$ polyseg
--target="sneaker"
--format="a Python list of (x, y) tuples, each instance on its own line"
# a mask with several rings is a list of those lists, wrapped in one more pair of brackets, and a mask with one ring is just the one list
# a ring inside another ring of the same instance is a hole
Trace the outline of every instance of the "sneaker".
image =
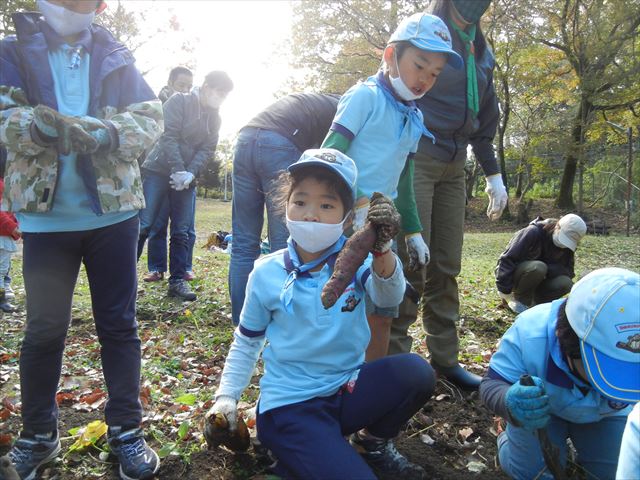
[(119, 472), (122, 480), (144, 480), (153, 478), (160, 467), (160, 461), (156, 452), (148, 446), (144, 439), (143, 432), (141, 428), (122, 431), (120, 427), (109, 427), (108, 443), (112, 453), (117, 457), (120, 464)]
[(146, 282), (155, 282), (163, 280), (164, 276), (164, 272), (152, 271), (144, 275), (143, 280)]
[(181, 298), (185, 300), (192, 301), (197, 299), (196, 295), (191, 289), (191, 288), (187, 282), (183, 280), (178, 281), (169, 284), (168, 293), (168, 297), (176, 297)]
[(187, 272), (186, 270), (184, 277), (182, 278), (186, 281), (191, 281), (195, 279), (195, 275), (193, 271), (192, 270), (188, 270)]
[(362, 438), (359, 433), (354, 433), (350, 439), (350, 443), (360, 454), (370, 467), (379, 473), (384, 474), (390, 474), (402, 479), (422, 479), (426, 478), (426, 473), (424, 469), (418, 465), (411, 463), (408, 459), (398, 452), (392, 440), (391, 439), (367, 438)]
[(61, 449), (58, 432), (56, 430), (54, 438), (51, 433), (47, 434), (37, 434), (32, 437), (27, 435), (23, 432), (10, 450), (8, 456), (22, 480), (31, 480), (35, 479), (38, 468), (54, 460), (59, 453)]
[(4, 286), (5, 294), (5, 299), (10, 302), (10, 301), (15, 300), (15, 294), (10, 284), (6, 284), (5, 282), (5, 288)]

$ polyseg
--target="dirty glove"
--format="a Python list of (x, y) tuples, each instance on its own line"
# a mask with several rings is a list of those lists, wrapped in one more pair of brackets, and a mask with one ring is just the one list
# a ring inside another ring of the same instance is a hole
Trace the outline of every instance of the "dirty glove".
[(486, 186), (485, 191), (489, 197), (489, 205), (487, 209), (487, 215), (490, 220), (498, 220), (507, 204), (508, 196), (500, 174), (495, 174), (486, 177)]
[(519, 314), (523, 312), (528, 309), (528, 306), (517, 300), (516, 300), (514, 292), (508, 294), (498, 291), (500, 298), (508, 305), (509, 309), (513, 311), (514, 313)]
[[(47, 137), (54, 141), (58, 136), (56, 125), (56, 116), (57, 112), (49, 107), (42, 105), (37, 105), (33, 111), (33, 124), (37, 131), (38, 136), (37, 141)], [(33, 137), (33, 130), (32, 135)]]
[(505, 399), (506, 405), (510, 415), (517, 425), (531, 431), (545, 427), (550, 418), (550, 411), (549, 398), (545, 391), (543, 382), (539, 377), (531, 376), (536, 386), (528, 386), (522, 385), (518, 382), (512, 385), (507, 391)]
[(409, 262), (408, 269), (414, 272), (418, 271), (427, 265), (430, 259), (430, 251), (423, 238), (421, 232), (405, 235), (405, 241), (409, 258)]
[(206, 420), (219, 413), (225, 416), (228, 423), (230, 432), (236, 431), (237, 427), (238, 412), (237, 411), (237, 403), (235, 399), (229, 396), (221, 395), (216, 400), (214, 404), (206, 415)]
[(194, 174), (188, 171), (185, 171), (183, 175), (183, 189), (187, 189), (193, 181), (195, 178)]
[(24, 91), (20, 88), (16, 87), (11, 87), (4, 85), (0, 85), (0, 110), (5, 110), (10, 108), (27, 106), (29, 105), (28, 100), (26, 96)]
[(390, 249), (393, 240), (399, 231), (401, 218), (392, 200), (378, 192), (374, 192), (371, 198), (367, 215), (366, 220), (376, 227), (377, 238), (372, 250), (378, 253), (384, 253)]
[(366, 222), (369, 209), (369, 204), (368, 199), (364, 205), (358, 206), (356, 205), (354, 209), (353, 230), (354, 232), (359, 230), (363, 228)]

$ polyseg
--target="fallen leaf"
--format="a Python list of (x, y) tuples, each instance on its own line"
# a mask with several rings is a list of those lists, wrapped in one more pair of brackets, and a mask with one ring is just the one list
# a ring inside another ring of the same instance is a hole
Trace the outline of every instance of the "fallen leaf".
[(478, 473), (482, 472), (487, 469), (487, 467), (484, 463), (477, 461), (471, 461), (466, 465), (467, 469), (471, 472)]
[(77, 439), (69, 448), (69, 452), (81, 450), (96, 443), (100, 438), (106, 434), (108, 428), (106, 424), (99, 420), (91, 422), (87, 425), (79, 430)]
[(458, 432), (463, 441), (466, 441), (469, 436), (473, 434), (473, 429), (469, 427), (465, 427), (467, 428), (460, 429)]
[(438, 394), (435, 399), (436, 401), (440, 401), (452, 398), (447, 394)]
[(420, 440), (427, 445), (433, 445), (435, 442), (435, 440), (427, 434), (425, 433), (424, 433), (420, 435)]

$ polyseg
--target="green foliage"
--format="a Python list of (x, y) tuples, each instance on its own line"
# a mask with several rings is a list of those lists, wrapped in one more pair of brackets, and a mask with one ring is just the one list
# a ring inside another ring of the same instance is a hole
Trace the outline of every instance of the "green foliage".
[(15, 33), (13, 22), (11, 18), (12, 14), (19, 11), (36, 11), (36, 4), (35, 0), (3, 0), (0, 4), (0, 38), (4, 38), (4, 37)]

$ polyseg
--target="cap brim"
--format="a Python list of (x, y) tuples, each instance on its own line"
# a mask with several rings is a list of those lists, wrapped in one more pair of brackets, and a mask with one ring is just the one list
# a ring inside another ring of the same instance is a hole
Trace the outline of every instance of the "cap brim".
[(458, 53), (451, 49), (446, 46), (435, 44), (419, 39), (414, 38), (409, 41), (418, 48), (425, 51), (443, 53), (447, 54), (448, 59), (448, 63), (455, 69), (461, 69), (464, 64), (462, 57)]
[(318, 160), (309, 160), (302, 162), (297, 162), (290, 165), (286, 170), (291, 173), (304, 169), (305, 167), (314, 166), (321, 167), (326, 170), (337, 174), (341, 177), (350, 190), (352, 194), (353, 200), (355, 200), (356, 193), (355, 186), (351, 184), (349, 180), (337, 169), (331, 167), (325, 162)]
[(563, 245), (571, 250), (575, 252), (575, 251), (577, 247), (577, 242), (576, 242), (569, 237), (560, 229), (559, 233), (558, 234), (558, 239), (562, 245)]
[(640, 401), (640, 362), (627, 362), (615, 359), (597, 350), (585, 342), (581, 341), (582, 358), (588, 378), (594, 387), (608, 398), (619, 402), (632, 403)]

